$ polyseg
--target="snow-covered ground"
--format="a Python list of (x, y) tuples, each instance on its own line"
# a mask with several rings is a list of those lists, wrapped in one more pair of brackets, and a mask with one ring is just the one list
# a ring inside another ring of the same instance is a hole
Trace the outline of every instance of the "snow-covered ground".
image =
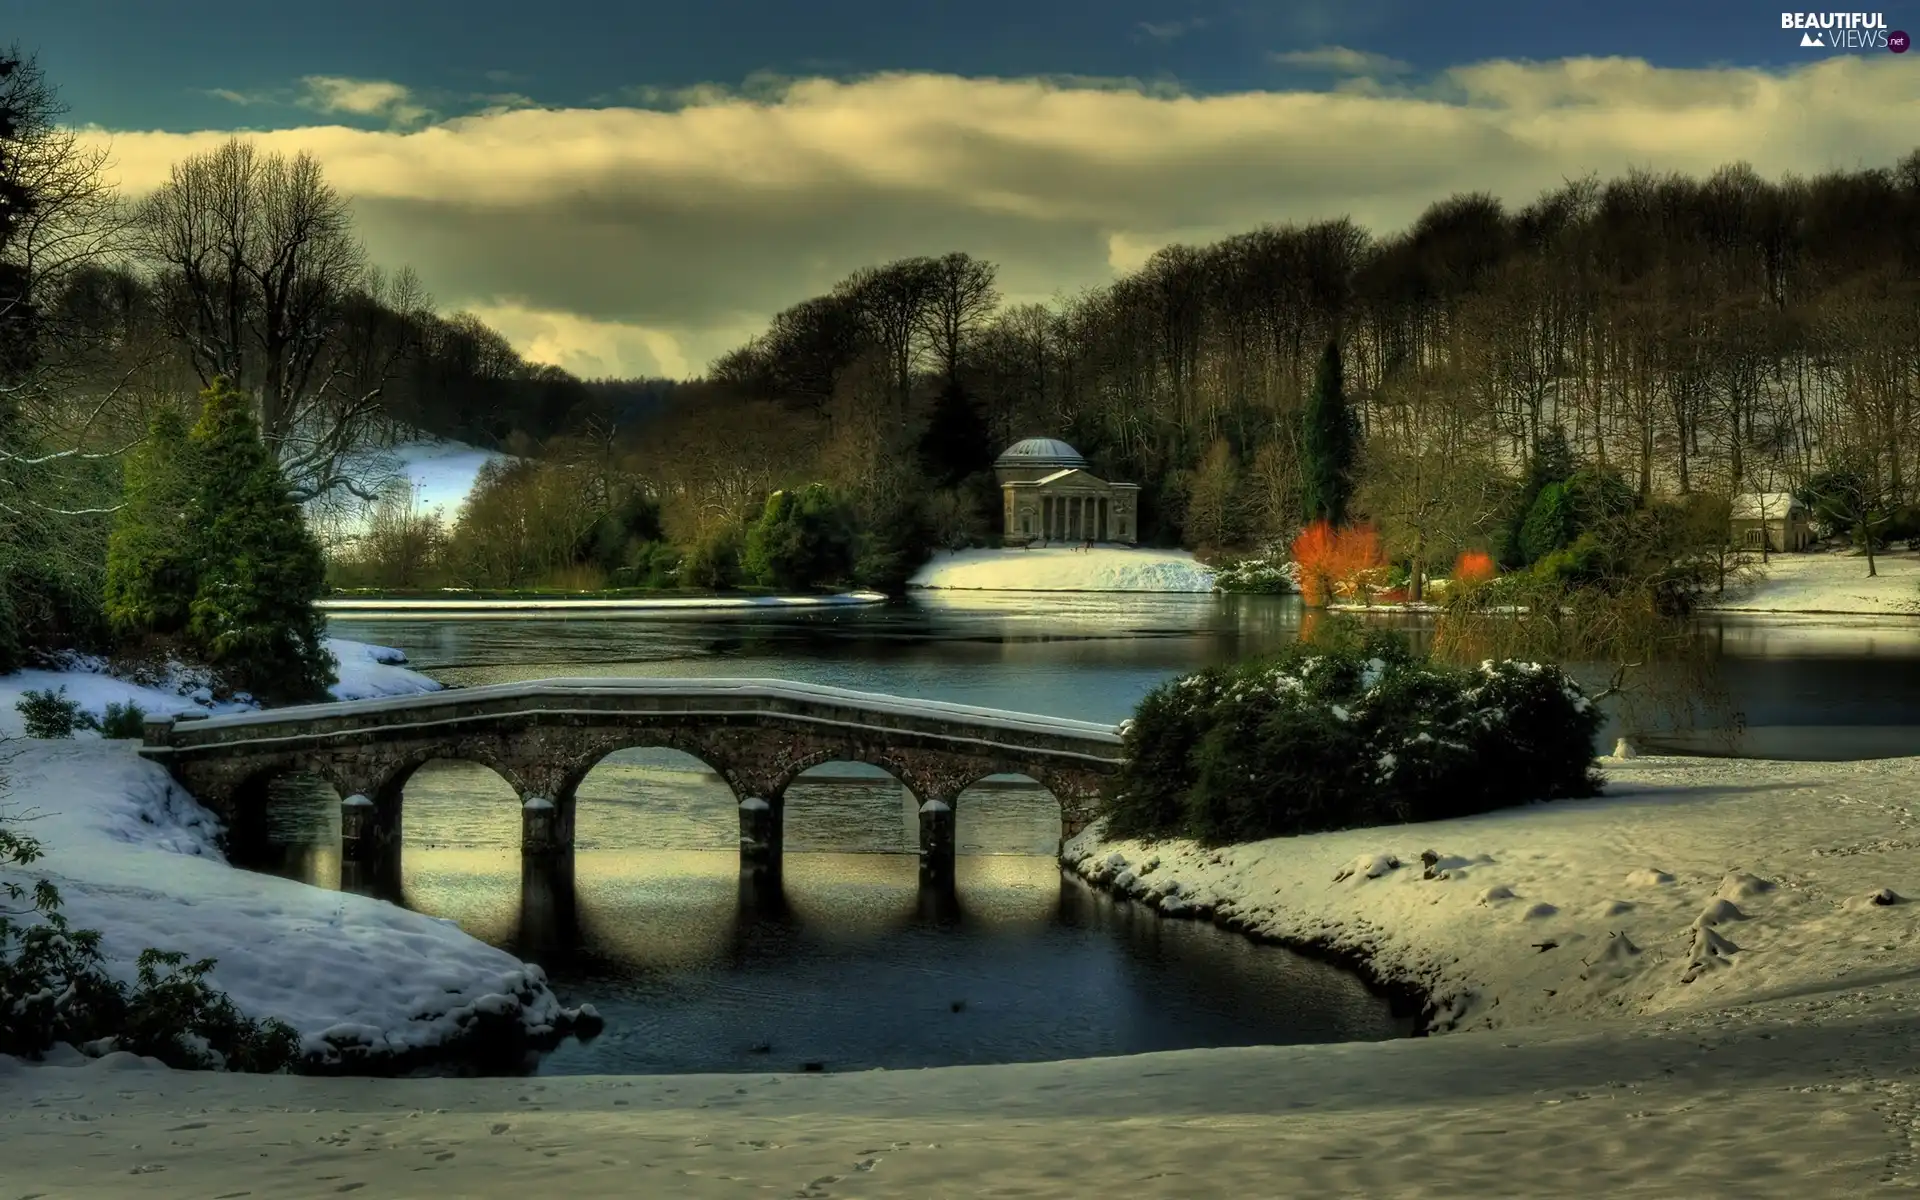
[[(1920, 1037), (1920, 896), (1920, 759), (1831, 764), (1645, 759), (1608, 763), (1609, 796), (1428, 825), (1323, 834), (1212, 851), (1075, 839), (1070, 850), (1084, 865), (1113, 862), (1163, 896), (1227, 908), (1267, 935), (1317, 939), (1370, 955), (1376, 971), (1450, 997), (1459, 1032), (1395, 1042), (1203, 1050), (1084, 1061), (847, 1074), (354, 1081), (142, 1071), (137, 1059), (0, 1072), (0, 1146), (13, 1188), (52, 1195), (227, 1194), (318, 1196), (361, 1184), (369, 1194), (517, 1195), (531, 1187), (582, 1195), (1030, 1196), (1851, 1196), (1919, 1183)], [(1419, 857), (1437, 852), (1431, 880)]]
[[(363, 481), (404, 479), (413, 489), (413, 503), (418, 512), (437, 516), (443, 523), (452, 524), (471, 491), (481, 469), (489, 461), (513, 462), (512, 456), (454, 441), (430, 437), (421, 437), (367, 453), (358, 472)], [(372, 510), (369, 504), (335, 495), (329, 508), (309, 510), (309, 519), (324, 543), (331, 546), (349, 543), (364, 533)]]
[(394, 446), (387, 452), (400, 463), (400, 469), (413, 486), (417, 506), (424, 511), (438, 511), (445, 521), (452, 521), (471, 490), (481, 468), (489, 461), (512, 461), (511, 456), (458, 442), (440, 439), (424, 439)]
[[(24, 727), (16, 705), (27, 691), (56, 691), (60, 688), (86, 712), (100, 719), (108, 703), (135, 704), (149, 715), (194, 711), (222, 713), (250, 711), (254, 704), (215, 700), (200, 674), (175, 668), (163, 679), (137, 682), (110, 674), (108, 664), (99, 658), (71, 656), (65, 670), (30, 669), (0, 676), (0, 736), (21, 736)], [(359, 700), (440, 690), (442, 684), (405, 666), (406, 656), (397, 649), (330, 637), (325, 643), (336, 659), (338, 681), (330, 690), (336, 700)]]
[[(1880, 891), (1920, 898), (1920, 758), (1824, 763), (1649, 757), (1601, 761), (1609, 780), (1605, 797), (1509, 810), (1462, 820), (1304, 836), (1211, 850), (1184, 843), (1106, 845), (1090, 832), (1069, 842), (1065, 857), (1074, 870), (1172, 912), (1203, 913), (1268, 937), (1360, 955), (1380, 978), (1417, 986), (1435, 1000), (1440, 1028), (1495, 1028), (1619, 1014), (1649, 1015), (1824, 990), (1840, 980), (1920, 967), (1920, 903), (1874, 903)], [(1421, 852), (1437, 856), (1429, 873)]]
[(1908, 551), (1875, 555), (1876, 576), (1868, 577), (1865, 556), (1844, 552), (1831, 551), (1815, 553), (1773, 554), (1765, 565), (1754, 563), (1757, 578), (1746, 584), (1729, 588), (1726, 595), (1712, 599), (1705, 607), (1734, 612), (1866, 614), (1920, 616), (1920, 552)]
[[(345, 1046), (382, 1053), (426, 1051), (457, 1036), (477, 1014), (514, 1020), (535, 1037), (568, 1019), (540, 971), (463, 933), (451, 924), (377, 900), (234, 869), (216, 849), (217, 819), (176, 786), (161, 767), (137, 757), (135, 744), (83, 732), (72, 740), (8, 742), (0, 809), (43, 845), (44, 858), (8, 873), (20, 881), (51, 878), (75, 927), (99, 929), (109, 969), (130, 980), (139, 951), (152, 946), (220, 960), (210, 980), (250, 1016), (282, 1018), (303, 1034), (308, 1051), (326, 1057)], [(19, 738), (22, 721), (13, 704), (29, 689), (60, 689), (98, 718), (108, 702), (135, 703), (150, 714), (191, 710), (230, 714), (250, 711), (248, 703), (218, 702), (184, 669), (144, 684), (113, 677), (98, 660), (75, 659), (67, 671), (22, 671), (0, 679), (0, 735)], [(327, 640), (339, 664), (335, 698), (354, 702), (439, 690), (440, 683), (407, 668), (399, 650), (341, 639)]]
[(1099, 546), (1085, 552), (1068, 547), (1020, 549), (995, 548), (940, 552), (909, 581), (910, 588), (1011, 591), (1211, 592), (1214, 581), (1213, 572), (1185, 551)]
[(208, 980), (250, 1017), (280, 1017), (301, 1033), (308, 1053), (335, 1058), (343, 1046), (381, 1053), (426, 1051), (452, 1039), (479, 1014), (517, 1019), (536, 1035), (568, 1019), (540, 970), (477, 940), (445, 921), (377, 900), (232, 868), (215, 845), (219, 822), (177, 786), (161, 767), (137, 757), (134, 742), (94, 741), (25, 741), (4, 768), (10, 784), (0, 804), (23, 831), (42, 843), (46, 855), (29, 866), (4, 872), (22, 881), (46, 878), (57, 886), (72, 925), (102, 931), (102, 954), (115, 974), (131, 981), (139, 952), (151, 946), (219, 960)]

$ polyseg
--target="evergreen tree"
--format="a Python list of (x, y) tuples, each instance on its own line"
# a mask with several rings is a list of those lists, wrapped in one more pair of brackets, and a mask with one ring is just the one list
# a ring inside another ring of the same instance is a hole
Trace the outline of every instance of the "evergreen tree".
[(322, 643), (322, 619), (314, 604), (324, 592), (324, 559), (277, 464), (261, 439), (246, 397), (219, 378), (205, 391), (201, 416), (189, 435), (195, 494), (189, 517), (200, 543), (199, 574), (189, 617), (189, 632), (211, 662), (222, 667), (233, 685), (266, 700), (308, 700), (322, 697), (334, 679), (333, 662)]
[[(1547, 538), (1555, 543), (1539, 553), (1529, 552), (1526, 527), (1545, 491), (1553, 485), (1565, 483), (1576, 473), (1576, 463), (1562, 426), (1554, 424), (1541, 436), (1528, 463), (1527, 472), (1518, 490), (1513, 496), (1505, 524), (1496, 531), (1494, 539), (1495, 556), (1502, 567), (1512, 570), (1529, 565), (1542, 554), (1566, 544), (1573, 538), (1571, 532), (1561, 539)], [(1533, 537), (1536, 549), (1547, 527), (1536, 521), (1540, 528)]]
[(1303, 462), (1305, 517), (1309, 522), (1324, 519), (1336, 526), (1346, 523), (1354, 482), (1354, 463), (1360, 441), (1357, 421), (1344, 396), (1342, 360), (1337, 339), (1329, 339), (1317, 368), (1313, 389), (1304, 414)]
[(747, 531), (742, 559), (742, 572), (758, 585), (787, 590), (797, 590), (846, 581), (854, 566), (854, 540), (851, 520), (844, 504), (825, 485), (814, 483), (799, 492), (777, 491), (770, 496), (762, 516)]
[(198, 578), (196, 527), (190, 517), (198, 472), (193, 469), (185, 422), (178, 410), (163, 407), (150, 424), (147, 440), (125, 459), (123, 504), (116, 516), (107, 554), (104, 611), (112, 630), (120, 636), (179, 633), (187, 627)]
[(927, 475), (940, 487), (952, 487), (969, 476), (991, 467), (994, 452), (988, 423), (975, 400), (956, 379), (943, 385), (932, 408), (929, 424), (920, 442), (920, 456)]

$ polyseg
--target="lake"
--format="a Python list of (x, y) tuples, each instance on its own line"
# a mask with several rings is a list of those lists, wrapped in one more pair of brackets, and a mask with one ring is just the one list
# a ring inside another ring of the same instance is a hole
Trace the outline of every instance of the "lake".
[[(694, 760), (668, 751), (623, 751), (594, 770), (580, 788), (576, 853), (569, 869), (523, 873), (514, 793), (484, 767), (435, 763), (410, 780), (398, 874), (339, 863), (337, 804), (327, 791), (290, 780), (272, 821), (276, 872), (394, 898), (543, 965), (568, 1002), (592, 1001), (608, 1019), (608, 1031), (590, 1043), (569, 1043), (538, 1061), (540, 1072), (757, 1071), (820, 1063), (830, 1070), (1067, 1058), (1203, 1046), (1370, 1039), (1405, 1035), (1411, 1025), (1344, 971), (1194, 923), (1164, 920), (1064, 879), (1052, 857), (1059, 830), (1052, 798), (1032, 784), (991, 782), (961, 804), (957, 894), (950, 903), (917, 891), (913, 805), (898, 782), (874, 770), (829, 763), (805, 775), (788, 794), (785, 879), (773, 894), (741, 885), (734, 802), (724, 783)], [(1116, 722), (1156, 683), (1197, 667), (1259, 653), (1298, 638), (1302, 609), (1290, 596), (924, 594), (908, 605), (807, 611), (575, 616), (332, 617), (332, 634), (402, 648), (417, 667), (454, 685), (590, 675), (773, 677)], [(1724, 620), (1705, 623), (1708, 679), (1646, 667), (1633, 711), (1616, 721), (1648, 748), (1820, 758), (1920, 752), (1920, 622)]]

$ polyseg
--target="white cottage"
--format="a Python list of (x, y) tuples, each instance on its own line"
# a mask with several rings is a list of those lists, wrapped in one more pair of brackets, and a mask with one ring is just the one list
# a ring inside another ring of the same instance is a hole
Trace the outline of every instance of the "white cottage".
[(1775, 552), (1804, 550), (1813, 540), (1810, 515), (1805, 505), (1788, 493), (1748, 493), (1735, 496), (1731, 506), (1730, 539), (1737, 548)]

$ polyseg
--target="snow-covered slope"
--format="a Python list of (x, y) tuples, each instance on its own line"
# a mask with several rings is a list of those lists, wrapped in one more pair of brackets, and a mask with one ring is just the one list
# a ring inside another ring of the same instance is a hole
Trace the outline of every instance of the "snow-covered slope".
[(423, 510), (439, 512), (443, 520), (452, 521), (471, 490), (481, 468), (489, 461), (511, 461), (510, 456), (457, 442), (438, 439), (427, 439), (394, 446), (389, 450), (415, 488), (416, 505)]
[(99, 930), (108, 968), (131, 980), (139, 952), (151, 946), (219, 960), (210, 980), (251, 1017), (280, 1017), (300, 1031), (310, 1052), (329, 1054), (329, 1045), (367, 1047), (379, 1052), (419, 1051), (453, 1039), (476, 1013), (518, 1018), (531, 1032), (569, 1020), (539, 970), (460, 931), (455, 925), (383, 901), (232, 868), (216, 848), (217, 821), (156, 765), (139, 758), (131, 741), (29, 741), (7, 766), (6, 810), (47, 852), (27, 869), (6, 872), (22, 883), (46, 877), (58, 887), (66, 914), (75, 927)]
[[(64, 687), (66, 696), (78, 703), (81, 709), (99, 719), (109, 703), (134, 704), (150, 715), (196, 710), (211, 713), (243, 712), (256, 706), (242, 702), (215, 702), (202, 674), (176, 666), (164, 678), (141, 684), (109, 674), (105, 660), (75, 654), (65, 670), (24, 670), (0, 677), (0, 736), (21, 736), (24, 726), (16, 705), (27, 691), (56, 691)], [(324, 643), (336, 658), (338, 682), (330, 689), (335, 700), (357, 700), (440, 690), (442, 684), (405, 666), (406, 656), (397, 649), (330, 637)]]
[(1920, 616), (1920, 552), (1906, 551), (1875, 556), (1876, 576), (1868, 577), (1865, 556), (1832, 551), (1821, 553), (1774, 554), (1765, 565), (1754, 565), (1759, 574), (1752, 583), (1730, 588), (1724, 596), (1713, 598), (1704, 606), (1718, 610), (1738, 612), (1865, 614)]
[[(365, 486), (382, 486), (403, 478), (412, 487), (415, 510), (449, 524), (454, 521), (473, 487), (481, 468), (489, 461), (513, 461), (511, 456), (444, 439), (424, 437), (367, 452), (352, 471)], [(374, 506), (337, 490), (308, 510), (309, 522), (325, 546), (346, 547), (365, 533)]]
[[(279, 1017), (304, 1034), (308, 1051), (326, 1056), (342, 1045), (384, 1053), (424, 1051), (456, 1037), (477, 1013), (516, 1022), (535, 1036), (573, 1017), (562, 1010), (540, 971), (467, 935), (452, 924), (373, 899), (232, 868), (215, 846), (220, 823), (174, 783), (160, 766), (137, 757), (135, 744), (83, 732), (71, 740), (10, 742), (0, 809), (43, 845), (45, 858), (9, 874), (21, 883), (47, 877), (57, 885), (74, 926), (101, 930), (108, 967), (130, 979), (140, 950), (157, 947), (220, 960), (211, 980), (251, 1017)], [(28, 689), (60, 689), (97, 718), (108, 702), (135, 703), (147, 712), (247, 712), (252, 704), (214, 701), (192, 672), (179, 668), (146, 685), (112, 677), (99, 660), (75, 658), (69, 669), (26, 671), (0, 677), (0, 736), (19, 737), (22, 723), (14, 704)], [(442, 684), (407, 668), (399, 650), (340, 639), (327, 639), (338, 663), (337, 700), (356, 701), (439, 690)]]
[(932, 589), (1020, 591), (1211, 592), (1214, 580), (1213, 572), (1184, 551), (1102, 546), (1087, 550), (1059, 547), (1023, 549), (976, 549), (939, 553), (910, 580), (909, 587)]

